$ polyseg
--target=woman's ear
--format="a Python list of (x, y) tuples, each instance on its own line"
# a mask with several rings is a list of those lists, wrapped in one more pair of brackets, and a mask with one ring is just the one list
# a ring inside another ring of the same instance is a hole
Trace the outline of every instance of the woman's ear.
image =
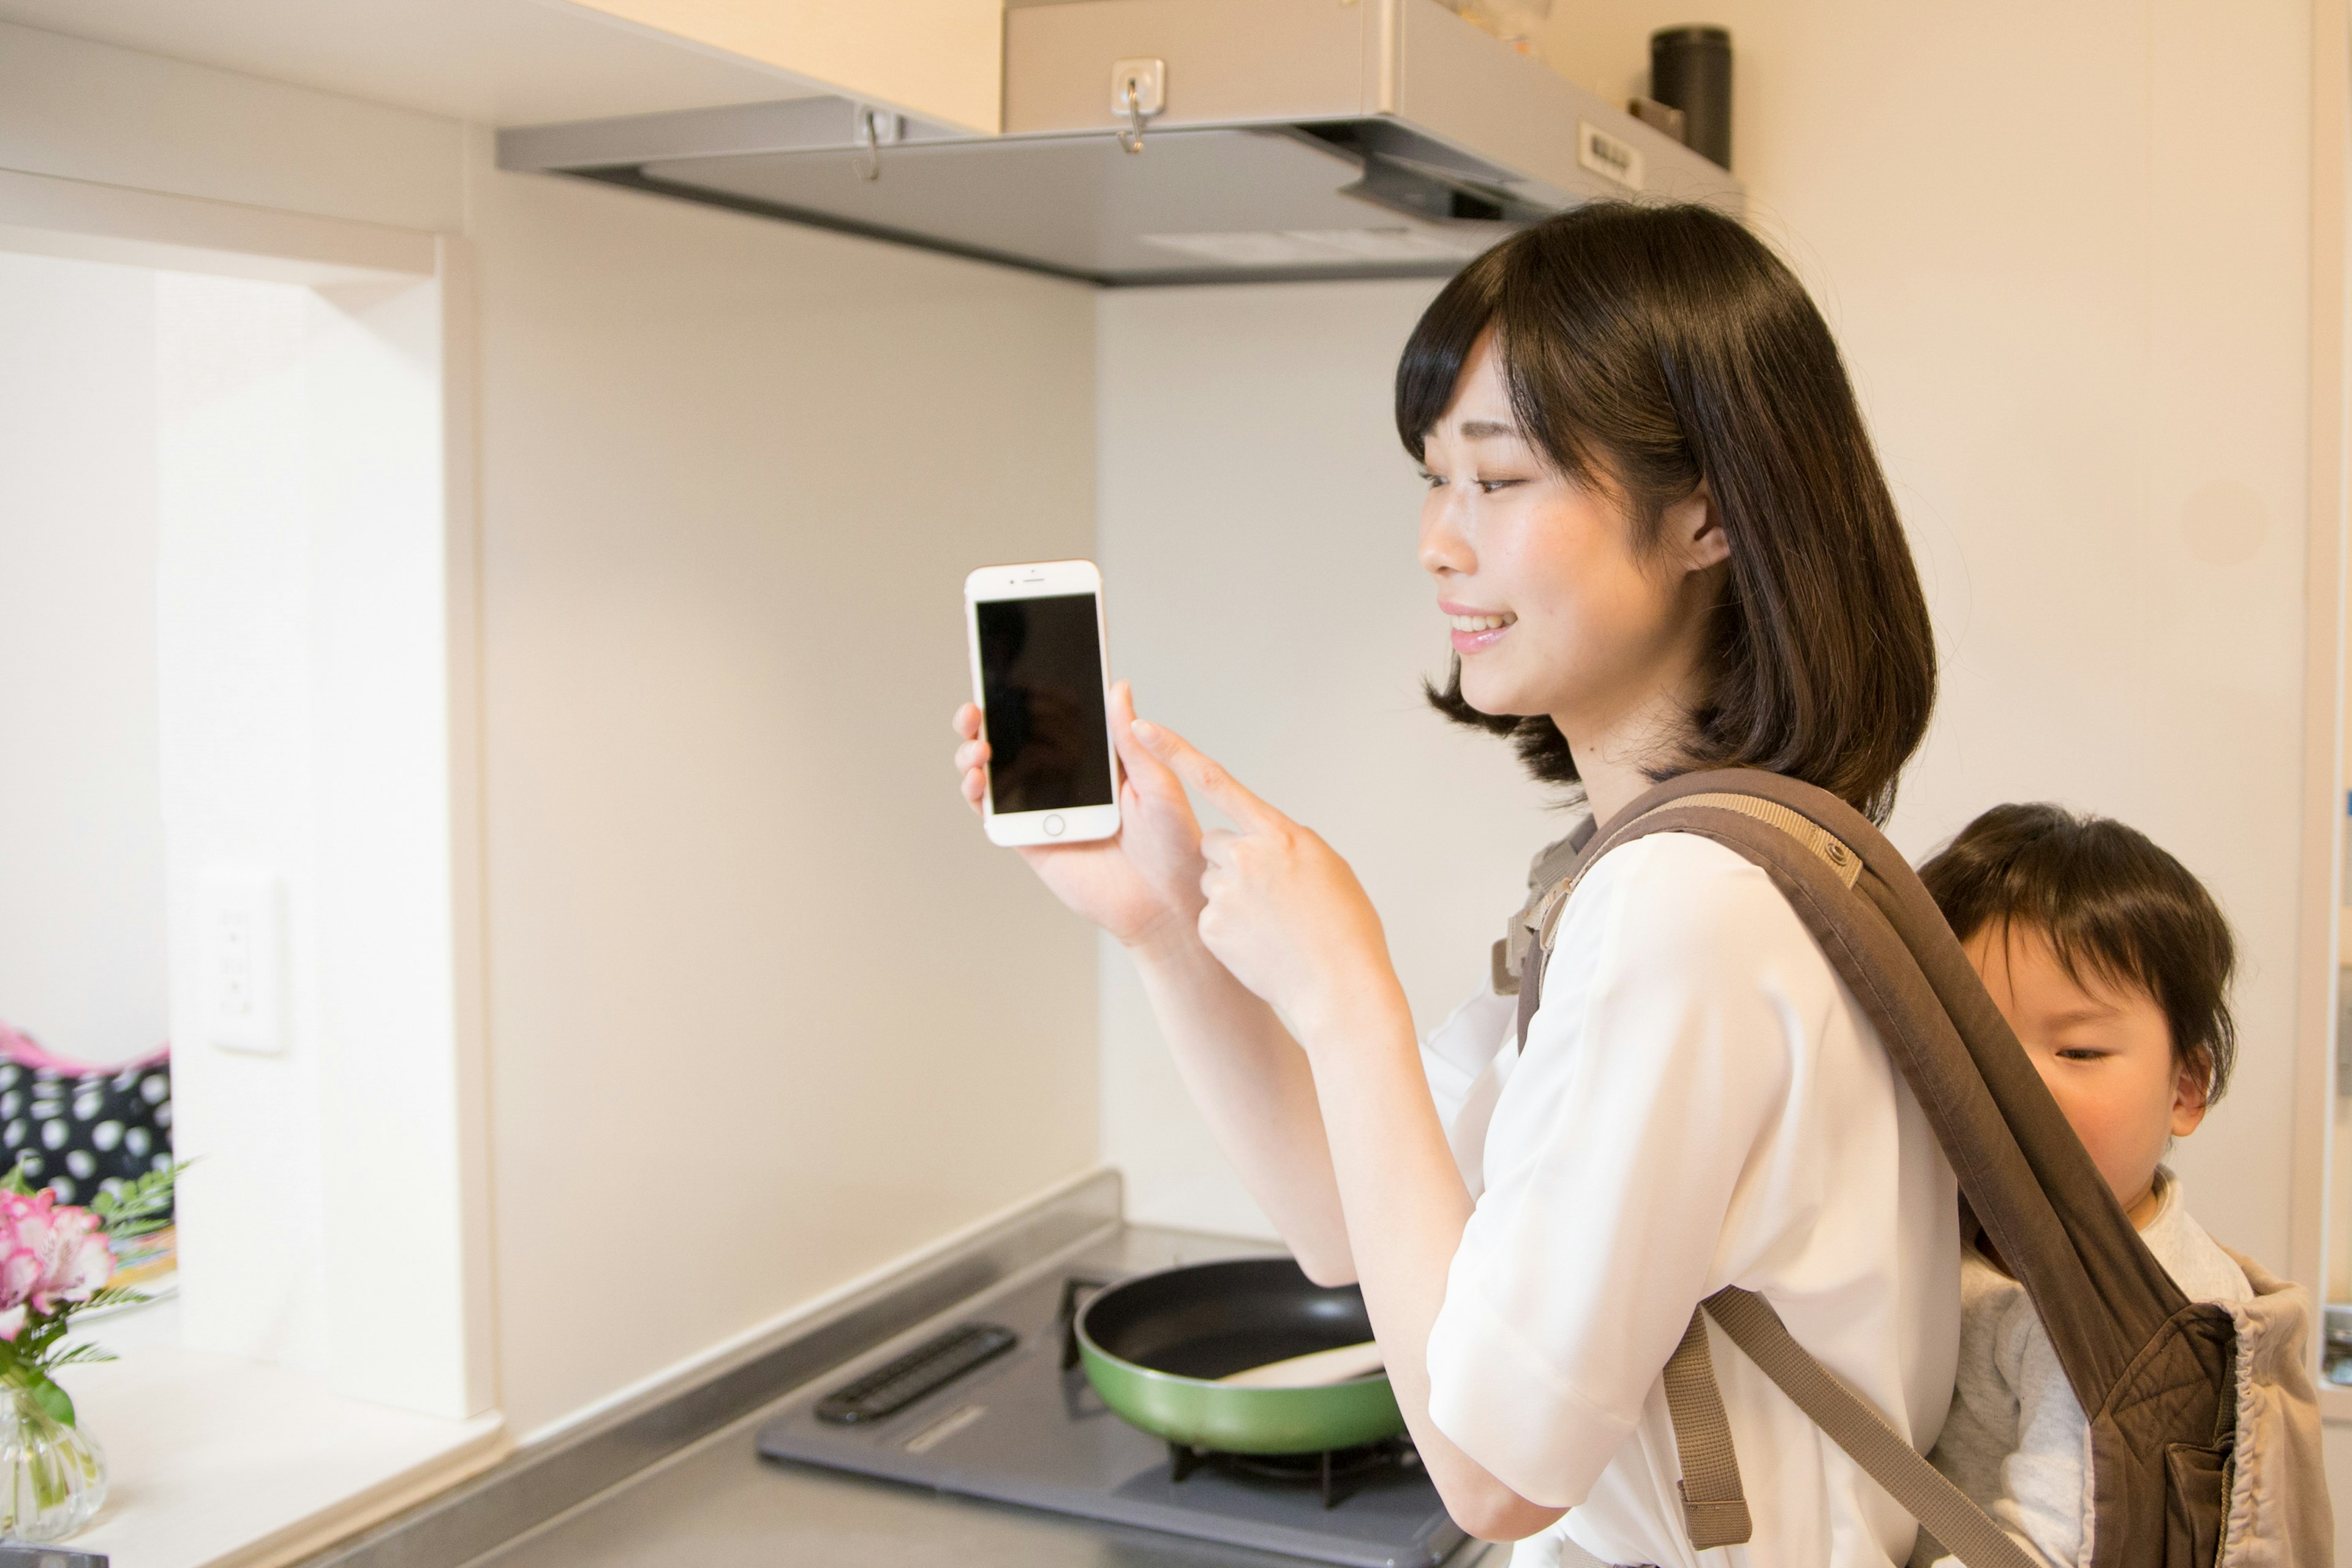
[(2175, 1091), (2170, 1123), (2171, 1135), (2181, 1138), (2194, 1132), (2203, 1119), (2209, 1103), (2211, 1077), (2210, 1057), (2201, 1048), (2178, 1053), (2176, 1063)]
[(1661, 539), (1685, 572), (1697, 573), (1726, 562), (1729, 553), (1727, 536), (1707, 484), (1703, 479), (1689, 496), (1665, 509), (1662, 521)]

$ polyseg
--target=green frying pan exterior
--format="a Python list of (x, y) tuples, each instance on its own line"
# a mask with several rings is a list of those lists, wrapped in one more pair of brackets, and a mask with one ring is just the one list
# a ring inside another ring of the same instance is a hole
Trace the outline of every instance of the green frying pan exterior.
[[(1388, 1377), (1378, 1373), (1339, 1384), (1296, 1389), (1239, 1387), (1204, 1377), (1155, 1370), (1110, 1352), (1089, 1331), (1097, 1303), (1092, 1301), (1077, 1317), (1076, 1332), (1084, 1373), (1106, 1405), (1131, 1426), (1172, 1442), (1244, 1455), (1286, 1455), (1351, 1447), (1381, 1441), (1402, 1434), (1406, 1426)], [(1215, 1294), (1229, 1282), (1242, 1291), (1252, 1286), (1281, 1295), (1294, 1289), (1286, 1277), (1269, 1285), (1265, 1275), (1275, 1270), (1295, 1278), (1297, 1293), (1316, 1292), (1286, 1258), (1192, 1266), (1129, 1280), (1095, 1299), (1108, 1310), (1116, 1292), (1162, 1291), (1170, 1284)]]
[(1379, 1374), (1333, 1385), (1303, 1389), (1244, 1388), (1155, 1372), (1118, 1359), (1081, 1340), (1081, 1360), (1089, 1381), (1109, 1409), (1139, 1428), (1174, 1442), (1247, 1456), (1310, 1453), (1374, 1443), (1401, 1434), (1406, 1426), (1388, 1378)]

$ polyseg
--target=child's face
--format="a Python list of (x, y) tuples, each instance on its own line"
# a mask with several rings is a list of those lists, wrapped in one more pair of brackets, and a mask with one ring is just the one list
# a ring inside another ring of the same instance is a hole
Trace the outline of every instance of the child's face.
[(1988, 926), (1963, 943), (1990, 993), (2108, 1184), (2136, 1224), (2154, 1214), (2153, 1176), (2169, 1138), (2193, 1132), (2204, 1114), (2203, 1078), (2192, 1061), (2176, 1061), (2168, 1022), (2155, 999), (2138, 987), (2116, 984), (2085, 967), (2080, 979), (2070, 977), (2039, 928)]

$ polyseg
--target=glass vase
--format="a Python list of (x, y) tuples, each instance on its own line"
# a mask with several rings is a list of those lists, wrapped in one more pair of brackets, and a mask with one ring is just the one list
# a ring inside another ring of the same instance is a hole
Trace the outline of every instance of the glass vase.
[(20, 1389), (0, 1384), (0, 1542), (47, 1543), (63, 1541), (87, 1525), (104, 1503), (109, 1485), (104, 1454), (99, 1444), (74, 1426), (57, 1419)]

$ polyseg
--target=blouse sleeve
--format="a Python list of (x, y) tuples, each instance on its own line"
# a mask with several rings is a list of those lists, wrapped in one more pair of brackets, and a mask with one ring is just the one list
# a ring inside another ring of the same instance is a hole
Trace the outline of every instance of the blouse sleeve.
[[(1767, 875), (1726, 847), (1693, 835), (1658, 834), (1615, 851), (1590, 877), (1564, 915), (1526, 1047), (1492, 1116), (1484, 1160), (1486, 1183), (1448, 1273), (1446, 1295), (1428, 1342), (1432, 1417), (1445, 1434), (1516, 1492), (1546, 1507), (1578, 1505), (1625, 1440), (1698, 1300), (1756, 1260), (1718, 1257), (1726, 1220), (1761, 1140), (1785, 1111), (1797, 1060), (1841, 994), (1820, 953)], [(1810, 1204), (1801, 1168), (1769, 1172), (1773, 1207), (1801, 1219)]]
[(1423, 1071), (1457, 1166), (1473, 1198), (1482, 1190), (1484, 1147), (1491, 1116), (1508, 1062), (1502, 1046), (1515, 1035), (1517, 999), (1485, 989), (1463, 1003), (1421, 1047)]

